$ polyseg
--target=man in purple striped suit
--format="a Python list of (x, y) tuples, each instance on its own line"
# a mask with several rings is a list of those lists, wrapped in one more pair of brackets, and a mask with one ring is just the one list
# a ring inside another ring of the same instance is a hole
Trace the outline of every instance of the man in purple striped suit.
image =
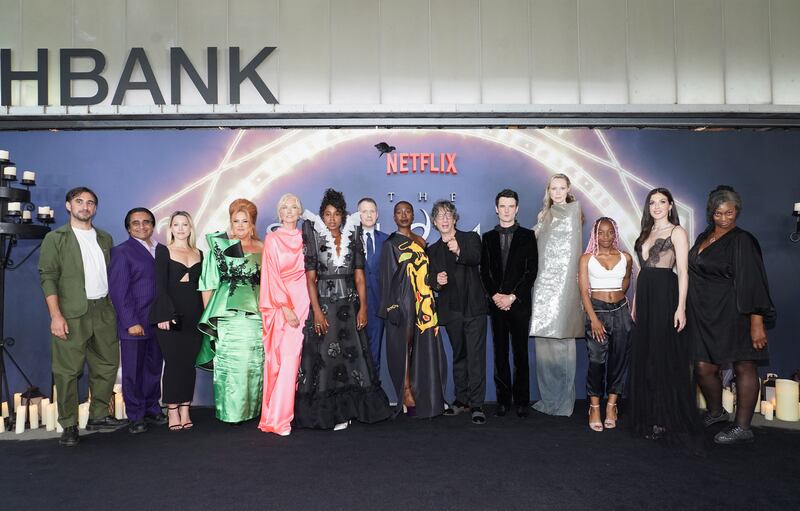
[(125, 218), (125, 226), (130, 235), (129, 239), (112, 249), (109, 270), (109, 284), (111, 300), (117, 313), (117, 324), (120, 346), (122, 373), (122, 388), (127, 414), (130, 421), (129, 431), (134, 434), (146, 432), (148, 423), (162, 425), (168, 422), (159, 405), (163, 359), (157, 340), (155, 330), (148, 320), (151, 305), (156, 295), (155, 263), (154, 258), (157, 243), (151, 240), (155, 224), (154, 214), (147, 209), (139, 207), (129, 211)]

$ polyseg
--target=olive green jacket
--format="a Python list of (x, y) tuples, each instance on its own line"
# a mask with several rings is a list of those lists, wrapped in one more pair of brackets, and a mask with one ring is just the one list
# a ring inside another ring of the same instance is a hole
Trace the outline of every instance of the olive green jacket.
[[(57, 295), (59, 299), (59, 305), (62, 315), (66, 318), (75, 318), (87, 313), (88, 305), (85, 288), (85, 278), (82, 257), (79, 244), (71, 226), (68, 222), (63, 226), (47, 234), (42, 242), (38, 268), (42, 288), (45, 296)], [(110, 261), (110, 252), (114, 242), (111, 235), (95, 227), (97, 235), (97, 241), (105, 257), (107, 268)]]

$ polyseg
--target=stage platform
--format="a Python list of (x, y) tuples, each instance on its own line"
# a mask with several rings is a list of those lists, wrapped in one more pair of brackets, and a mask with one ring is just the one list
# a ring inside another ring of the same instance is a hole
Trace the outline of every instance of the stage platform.
[[(670, 451), (658, 443), (631, 438), (623, 428), (596, 433), (587, 429), (585, 403), (578, 401), (573, 418), (547, 417), (532, 411), (528, 418), (490, 416), (485, 426), (471, 425), (468, 415), (427, 420), (402, 418), (375, 425), (355, 424), (343, 432), (296, 430), (287, 438), (259, 432), (254, 421), (235, 427), (213, 420), (213, 409), (194, 409), (195, 428), (175, 433), (162, 427), (134, 437), (125, 430), (84, 435), (78, 448), (60, 448), (54, 435), (38, 432), (0, 434), (0, 449), (3, 473), (0, 479), (0, 507), (5, 510), (38, 509), (239, 509), (279, 510), (480, 509), (749, 509), (800, 510), (800, 431), (756, 423), (756, 443), (726, 447), (709, 444), (706, 458)], [(708, 441), (718, 428), (709, 431)]]

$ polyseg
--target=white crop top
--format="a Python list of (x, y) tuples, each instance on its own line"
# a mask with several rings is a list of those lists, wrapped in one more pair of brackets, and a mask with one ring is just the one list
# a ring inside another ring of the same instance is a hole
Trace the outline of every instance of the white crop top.
[(605, 269), (593, 254), (588, 262), (588, 271), (590, 287), (593, 291), (618, 291), (622, 290), (622, 282), (625, 276), (626, 270), (626, 259), (624, 255), (620, 253), (620, 260), (611, 270)]

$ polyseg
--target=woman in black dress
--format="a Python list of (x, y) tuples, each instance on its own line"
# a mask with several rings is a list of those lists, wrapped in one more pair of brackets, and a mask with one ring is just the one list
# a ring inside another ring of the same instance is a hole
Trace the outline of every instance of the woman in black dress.
[(201, 295), (197, 289), (201, 271), (202, 253), (195, 245), (195, 233), (191, 217), (186, 211), (176, 211), (170, 217), (166, 246), (158, 244), (155, 257), (157, 286), (157, 297), (151, 309), (150, 322), (158, 325), (157, 336), (164, 359), (163, 388), (162, 401), (167, 405), (170, 430), (174, 431), (191, 428), (190, 405), (194, 395), (195, 379), (195, 361), (201, 344), (202, 334), (196, 327), (203, 311)]
[(657, 188), (649, 192), (645, 201), (641, 224), (641, 233), (634, 246), (641, 268), (637, 281), (634, 306), (635, 324), (631, 338), (630, 395), (632, 434), (654, 440), (665, 438), (669, 444), (683, 447), (695, 452), (701, 449), (702, 439), (691, 368), (691, 349), (688, 338), (683, 332), (686, 325), (685, 308), (688, 284), (687, 264), (688, 252), (688, 235), (681, 226), (672, 195), (666, 188)]
[(726, 422), (731, 418), (722, 406), (722, 384), (719, 374), (720, 365), (732, 363), (736, 379), (737, 406), (734, 423), (713, 437), (716, 443), (725, 444), (753, 441), (753, 433), (750, 428), (759, 389), (757, 365), (768, 362), (766, 329), (775, 325), (775, 310), (769, 294), (766, 273), (759, 244), (753, 235), (735, 226), (742, 207), (740, 195), (728, 186), (719, 186), (710, 193), (707, 205), (708, 227), (697, 239), (689, 254), (690, 280), (688, 310), (690, 321), (689, 333), (695, 350), (695, 373), (708, 406), (703, 422), (706, 427), (719, 422)]
[(380, 385), (371, 354), (365, 328), (367, 321), (366, 280), (364, 271), (365, 255), (361, 241), (359, 213), (347, 216), (345, 199), (342, 193), (329, 188), (325, 193), (320, 206), (320, 217), (306, 211), (302, 231), (307, 285), (311, 306), (304, 330), (304, 338), (295, 401), (293, 425), (297, 427), (342, 430), (347, 428), (352, 419), (368, 424), (388, 419), (391, 415), (387, 397)]

